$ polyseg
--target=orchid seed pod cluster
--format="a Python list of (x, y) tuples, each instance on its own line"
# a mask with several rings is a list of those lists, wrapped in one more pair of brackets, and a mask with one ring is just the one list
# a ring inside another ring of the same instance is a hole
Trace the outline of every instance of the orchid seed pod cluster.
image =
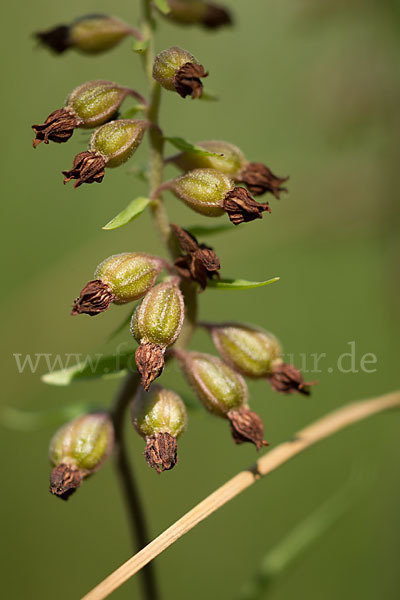
[[(123, 418), (130, 403), (133, 428), (145, 441), (144, 456), (149, 466), (159, 473), (171, 470), (177, 464), (177, 440), (186, 428), (187, 416), (185, 404), (178, 391), (154, 383), (157, 378), (168, 376), (169, 366), (182, 371), (194, 394), (209, 413), (228, 423), (235, 444), (252, 443), (259, 452), (266, 444), (262, 419), (251, 407), (246, 378), (267, 380), (275, 392), (309, 394), (313, 382), (305, 382), (297, 368), (284, 363), (281, 345), (275, 336), (255, 326), (238, 323), (199, 323), (197, 312), (198, 294), (211, 288), (259, 287), (259, 283), (222, 277), (224, 268), (217, 253), (203, 238), (210, 228), (202, 225), (190, 227), (169, 221), (166, 196), (171, 194), (204, 220), (227, 215), (233, 226), (258, 220), (271, 210), (268, 202), (254, 199), (268, 192), (279, 199), (288, 178), (276, 176), (263, 162), (250, 162), (239, 147), (229, 142), (211, 139), (193, 144), (174, 134), (172, 122), (164, 132), (159, 122), (160, 104), (165, 90), (176, 93), (169, 99), (180, 104), (181, 98), (208, 99), (213, 95), (203, 92), (203, 81), (210, 74), (190, 51), (176, 46), (154, 50), (155, 21), (161, 16), (174, 24), (199, 26), (215, 30), (233, 23), (228, 7), (202, 0), (146, 0), (143, 4), (143, 22), (138, 30), (118, 19), (104, 15), (88, 15), (36, 34), (40, 42), (59, 54), (71, 48), (90, 57), (110, 50), (128, 36), (136, 38), (131, 49), (142, 56), (149, 89), (147, 96), (129, 87), (103, 79), (87, 81), (69, 93), (64, 104), (49, 114), (44, 123), (32, 125), (35, 135), (33, 145), (68, 142), (77, 129), (92, 131), (89, 143), (71, 153), (72, 168), (62, 171), (65, 183), (74, 181), (74, 188), (103, 181), (106, 169), (120, 167), (134, 155), (146, 136), (149, 147), (149, 166), (135, 165), (131, 171), (137, 171), (148, 184), (148, 192), (135, 198), (127, 191), (127, 206), (121, 207), (121, 192), (102, 195), (117, 215), (102, 229), (116, 229), (131, 224), (133, 233), (128, 251), (115, 253), (102, 260), (73, 303), (71, 315), (99, 315), (114, 305), (112, 312), (125, 309), (124, 321), (117, 331), (131, 343), (124, 358), (116, 352), (100, 360), (91, 373), (86, 363), (82, 374), (98, 378), (127, 375), (112, 411), (89, 412), (57, 430), (49, 446), (52, 465), (50, 492), (66, 500), (85, 479), (99, 469), (112, 450), (114, 439), (119, 458), (122, 451)], [(168, 259), (141, 251), (135, 235), (136, 220), (146, 209), (152, 215), (158, 235), (169, 255)], [(198, 327), (207, 328), (220, 356), (214, 356), (188, 347)], [(181, 172), (170, 180), (164, 174), (164, 166), (176, 166)], [(163, 148), (170, 143), (180, 152), (167, 158)], [(134, 99), (138, 103), (124, 111), (122, 104)], [(61, 378), (64, 383), (72, 372), (65, 368)], [(273, 226), (273, 219), (268, 218), (265, 227)], [(79, 141), (77, 131), (71, 144)], [(181, 205), (183, 218), (188, 211)], [(279, 277), (261, 283), (272, 283)], [(134, 358), (135, 368), (129, 366)]]

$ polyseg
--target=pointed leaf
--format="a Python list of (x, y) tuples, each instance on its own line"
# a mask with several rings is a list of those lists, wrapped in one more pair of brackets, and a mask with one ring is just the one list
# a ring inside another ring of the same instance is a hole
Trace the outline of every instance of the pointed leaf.
[(61, 423), (97, 409), (98, 407), (88, 403), (77, 403), (75, 404), (67, 405), (51, 409), (32, 411), (22, 410), (7, 406), (3, 407), (0, 413), (0, 425), (9, 430), (20, 431), (24, 432), (29, 431), (34, 431), (44, 427)]
[(163, 14), (167, 14), (170, 12), (170, 8), (166, 0), (153, 0), (155, 5)]
[(280, 277), (274, 277), (274, 278), (264, 281), (253, 282), (242, 279), (229, 279), (211, 280), (207, 283), (207, 287), (216, 289), (239, 290), (243, 290), (255, 288), (265, 286), (275, 282), (279, 281)]
[(143, 40), (134, 40), (132, 44), (132, 50), (135, 52), (140, 54), (146, 52), (149, 46), (149, 42), (148, 38)]
[(219, 224), (221, 225), (201, 226), (202, 225), (197, 226), (193, 226), (185, 227), (186, 230), (196, 237), (201, 237), (210, 236), (227, 231), (234, 231), (235, 227), (231, 224)]
[(141, 104), (137, 104), (132, 107), (123, 113), (120, 118), (123, 119), (130, 119), (135, 116), (138, 112), (145, 110), (145, 106)]
[(220, 157), (224, 155), (221, 153), (210, 152), (204, 149), (199, 146), (194, 145), (184, 139), (180, 137), (165, 137), (164, 140), (168, 141), (178, 149), (182, 151), (189, 152), (193, 153), (200, 156), (213, 156)]
[(47, 373), (41, 377), (42, 381), (51, 385), (65, 386), (75, 381), (103, 378), (112, 378), (121, 377), (129, 371), (135, 371), (134, 348), (130, 350), (116, 354), (109, 355), (97, 354), (93, 356), (88, 356), (86, 360), (71, 367), (64, 369)]
[(138, 197), (131, 202), (128, 206), (115, 217), (105, 225), (102, 229), (107, 230), (115, 229), (120, 227), (130, 222), (140, 216), (150, 202), (149, 198), (142, 197)]

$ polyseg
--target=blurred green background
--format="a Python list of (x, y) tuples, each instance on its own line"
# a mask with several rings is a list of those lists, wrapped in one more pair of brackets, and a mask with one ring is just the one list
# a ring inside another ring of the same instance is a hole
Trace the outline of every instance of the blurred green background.
[[(220, 256), (224, 275), (258, 280), (280, 275), (281, 282), (266, 288), (235, 292), (210, 290), (200, 297), (200, 317), (207, 320), (240, 319), (266, 327), (278, 335), (287, 353), (305, 354), (311, 371), (313, 353), (326, 353), (318, 373), (307, 375), (320, 381), (311, 398), (277, 396), (265, 382), (249, 382), (252, 406), (264, 419), (267, 440), (274, 446), (323, 414), (350, 401), (387, 392), (398, 387), (398, 233), (399, 229), (397, 164), (400, 21), (396, 2), (285, 1), (230, 1), (237, 25), (214, 33), (171, 25), (160, 19), (157, 46), (159, 50), (175, 44), (189, 49), (211, 71), (205, 85), (219, 96), (219, 102), (194, 102), (166, 92), (161, 116), (165, 133), (192, 140), (225, 139), (239, 145), (250, 160), (266, 162), (278, 175), (290, 175), (290, 193), (279, 202), (271, 198), (272, 215), (210, 239)], [(13, 353), (93, 353), (113, 349), (119, 343), (130, 343), (128, 330), (110, 345), (104, 341), (128, 311), (116, 308), (96, 319), (69, 317), (71, 302), (103, 257), (125, 250), (164, 252), (152, 231), (149, 213), (123, 229), (104, 232), (101, 227), (136, 196), (145, 193), (145, 185), (128, 172), (132, 166), (146, 164), (146, 144), (128, 165), (107, 174), (101, 186), (63, 187), (60, 171), (69, 168), (74, 154), (85, 149), (89, 134), (77, 132), (67, 145), (42, 145), (33, 152), (31, 124), (41, 122), (75, 86), (92, 79), (111, 79), (143, 91), (146, 87), (140, 63), (127, 41), (106, 55), (90, 58), (70, 52), (58, 58), (35, 46), (31, 33), (90, 12), (110, 12), (135, 25), (139, 15), (139, 2), (101, 0), (61, 3), (40, 0), (23, 6), (9, 3), (2, 36), (3, 92), (2, 315), (3, 368), (2, 404), (30, 412), (90, 401), (107, 407), (119, 381), (101, 381), (76, 384), (68, 388), (46, 386), (39, 377), (48, 370), (42, 359), (36, 372), (19, 373)], [(302, 455), (241, 495), (155, 560), (164, 599), (234, 598), (241, 584), (255, 571), (262, 556), (299, 522), (339, 490), (358, 472), (363, 474), (351, 509), (285, 573), (267, 598), (395, 600), (400, 596), (398, 558), (400, 549), (398, 413), (386, 413), (348, 429)], [(62, 419), (35, 429), (12, 421), (9, 411), (2, 413), (5, 426), (1, 431), (2, 477), (2, 597), (77, 599), (132, 554), (126, 519), (111, 461), (66, 504), (48, 494), (47, 442)], [(253, 446), (233, 446), (226, 423), (197, 410), (191, 411), (188, 430), (181, 441), (179, 466), (159, 477), (142, 460), (143, 442), (133, 431), (129, 438), (131, 459), (141, 484), (152, 536), (157, 535), (201, 499), (256, 458)], [(342, 373), (336, 362), (354, 340), (357, 367), (366, 352), (377, 356), (376, 372)], [(166, 201), (173, 221), (185, 225), (210, 223), (169, 196)], [(191, 392), (172, 366), (161, 379), (187, 395)], [(115, 593), (115, 599), (140, 598), (137, 577)], [(191, 347), (211, 352), (211, 343), (199, 331)]]

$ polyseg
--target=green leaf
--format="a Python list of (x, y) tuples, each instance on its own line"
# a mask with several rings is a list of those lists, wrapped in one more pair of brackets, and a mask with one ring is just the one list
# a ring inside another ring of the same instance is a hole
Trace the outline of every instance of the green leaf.
[(185, 227), (190, 233), (196, 237), (201, 237), (210, 236), (227, 231), (234, 231), (235, 227), (231, 224), (220, 224), (222, 225), (208, 226), (196, 226)]
[(200, 156), (213, 156), (220, 157), (224, 155), (221, 153), (210, 152), (198, 146), (192, 144), (184, 139), (180, 137), (165, 137), (164, 140), (168, 141), (178, 149), (182, 151), (189, 152), (193, 153)]
[(149, 39), (145, 39), (143, 40), (134, 40), (132, 44), (132, 50), (135, 52), (140, 54), (146, 52), (149, 46)]
[(110, 355), (97, 354), (93, 356), (88, 356), (86, 360), (71, 367), (64, 369), (47, 373), (41, 377), (42, 381), (50, 385), (65, 386), (77, 381), (104, 378), (104, 379), (121, 377), (129, 371), (134, 371), (134, 348), (128, 351)]
[(279, 281), (280, 277), (274, 277), (274, 278), (264, 281), (253, 282), (242, 279), (230, 279), (210, 280), (206, 287), (218, 289), (237, 290), (243, 290), (261, 287), (274, 283)]
[(138, 197), (131, 202), (128, 206), (102, 228), (104, 230), (109, 230), (118, 228), (130, 222), (140, 216), (143, 212), (150, 202), (149, 198), (142, 197)]
[(208, 90), (209, 91), (203, 91), (203, 93), (200, 97), (199, 100), (208, 101), (217, 101), (219, 100), (218, 96), (214, 93)]
[(138, 112), (145, 110), (145, 107), (141, 104), (137, 104), (132, 107), (123, 113), (120, 118), (123, 119), (130, 119), (135, 116)]
[(153, 0), (154, 3), (157, 8), (164, 14), (169, 14), (170, 10), (170, 8), (166, 0)]
[(77, 403), (63, 406), (52, 409), (32, 411), (22, 410), (7, 406), (3, 407), (0, 413), (0, 425), (9, 430), (25, 432), (38, 430), (38, 429), (52, 425), (57, 425), (74, 418), (97, 409), (98, 407), (88, 403)]

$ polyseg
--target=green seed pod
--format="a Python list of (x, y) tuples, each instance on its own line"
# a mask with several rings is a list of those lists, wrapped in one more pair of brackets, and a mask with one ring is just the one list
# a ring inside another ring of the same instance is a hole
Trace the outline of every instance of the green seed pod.
[(227, 9), (217, 4), (205, 2), (201, 0), (167, 0), (170, 11), (166, 16), (167, 19), (180, 24), (187, 25), (201, 25), (208, 29), (216, 29), (224, 25), (228, 25), (232, 23), (231, 16)]
[(121, 120), (112, 121), (103, 125), (93, 133), (89, 147), (90, 151), (98, 153), (105, 158), (107, 167), (115, 167), (119, 166), (128, 160), (136, 150), (142, 141), (145, 132), (149, 126), (148, 122), (141, 120), (135, 120), (125, 119)]
[(278, 340), (273, 334), (254, 327), (237, 323), (225, 323), (221, 324), (205, 324), (219, 353), (225, 362), (243, 375), (253, 378), (264, 378), (271, 374), (272, 366), (276, 360), (281, 359), (282, 353), (282, 349)]
[(49, 451), (49, 459), (54, 466), (50, 479), (50, 492), (66, 500), (81, 484), (84, 477), (90, 475), (99, 469), (108, 457), (112, 449), (114, 440), (114, 432), (112, 422), (109, 414), (105, 412), (98, 412), (84, 415), (73, 420), (63, 426), (56, 432), (51, 441)]
[(66, 105), (77, 117), (80, 121), (80, 127), (87, 128), (97, 127), (101, 125), (111, 118), (116, 112), (125, 98), (132, 93), (130, 89), (122, 87), (115, 83), (108, 81), (99, 80), (87, 82), (78, 87), (69, 95)]
[(139, 32), (134, 29), (129, 25), (116, 18), (105, 15), (93, 14), (83, 16), (77, 19), (71, 24), (62, 24), (45, 31), (36, 33), (35, 35), (41, 43), (55, 52), (60, 54), (71, 48), (76, 50), (84, 54), (98, 54), (106, 51), (112, 48), (122, 41), (125, 37), (131, 35), (140, 38)]
[(134, 312), (131, 323), (131, 333), (140, 344), (135, 354), (137, 368), (142, 376), (142, 385), (147, 390), (154, 379), (160, 375), (164, 367), (164, 356), (166, 348), (174, 343), (178, 337), (181, 330), (184, 318), (184, 302), (183, 297), (175, 278), (157, 285), (149, 291)]
[(138, 120), (122, 119), (106, 123), (96, 130), (93, 134), (90, 141), (89, 150), (80, 153), (74, 158), (72, 170), (67, 171), (63, 171), (64, 179), (64, 184), (75, 179), (74, 189), (85, 183), (91, 183), (96, 182), (101, 183), (105, 173), (105, 167), (112, 168), (117, 167), (127, 161), (139, 146), (146, 130), (150, 125), (148, 121)]
[(154, 284), (157, 277), (166, 263), (163, 259), (144, 253), (121, 253), (107, 258), (97, 267), (94, 275), (95, 279), (87, 283), (81, 291), (79, 297), (75, 300), (71, 314), (75, 315), (84, 313), (93, 316), (107, 310), (111, 303), (119, 305), (128, 303), (143, 297)]
[(195, 57), (188, 52), (176, 46), (173, 46), (157, 55), (154, 61), (153, 68), (153, 77), (161, 86), (170, 91), (174, 91), (184, 98), (189, 94), (193, 99), (201, 97), (203, 90), (203, 85), (200, 79), (207, 76), (203, 66), (199, 64)]
[(159, 473), (174, 467), (177, 461), (177, 439), (182, 433), (186, 426), (187, 417), (185, 405), (179, 396), (173, 391), (155, 385), (149, 392), (140, 391), (136, 396), (132, 404), (132, 421), (136, 430), (146, 441), (146, 447), (144, 453), (147, 463)]
[(196, 143), (196, 145), (207, 151), (220, 155), (218, 156), (205, 156), (189, 150), (182, 152), (177, 155), (170, 158), (167, 162), (172, 162), (181, 169), (186, 172), (198, 168), (204, 169), (209, 168), (214, 169), (234, 179), (240, 172), (242, 168), (247, 162), (241, 150), (236, 146), (224, 141), (210, 140)]
[(264, 430), (263, 425), (259, 416), (248, 408), (248, 389), (242, 376), (217, 357), (199, 352), (188, 352), (176, 349), (172, 352), (177, 358), (184, 374), (196, 394), (206, 409), (213, 414), (229, 420), (233, 439), (238, 444), (249, 442), (253, 442), (258, 450), (267, 443), (263, 440)]
[(117, 45), (126, 37), (134, 33), (131, 27), (117, 18), (104, 15), (89, 15), (76, 20), (69, 28), (69, 44), (76, 49), (85, 54), (98, 54), (109, 50)]
[(221, 216), (224, 212), (223, 204), (226, 196), (234, 187), (232, 181), (225, 175), (213, 169), (195, 169), (171, 181), (164, 184), (165, 188), (173, 192), (175, 196), (184, 201), (190, 208), (199, 213), (207, 216), (216, 217)]
[(292, 365), (284, 363), (282, 359), (282, 348), (278, 339), (271, 333), (256, 327), (237, 323), (224, 323), (222, 324), (203, 324), (211, 335), (214, 343), (221, 356), (230, 366), (244, 375), (254, 379), (266, 378), (275, 391), (286, 394), (297, 392), (306, 395), (310, 394), (309, 387), (317, 382), (304, 382), (301, 372)]

